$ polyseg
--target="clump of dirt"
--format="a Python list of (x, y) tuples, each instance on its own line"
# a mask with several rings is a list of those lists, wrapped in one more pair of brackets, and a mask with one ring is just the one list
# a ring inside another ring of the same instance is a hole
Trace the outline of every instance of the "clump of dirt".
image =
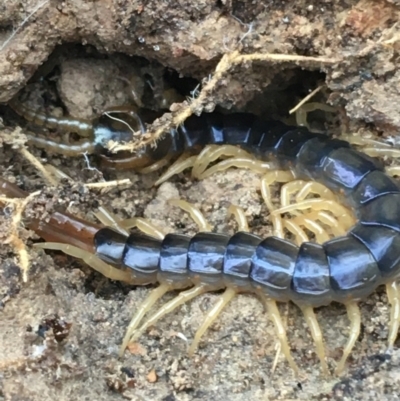
[[(166, 114), (151, 126), (152, 131), (173, 125), (181, 114), (219, 109), (248, 111), (289, 120), (288, 110), (311, 91), (323, 84), (315, 100), (335, 106), (339, 120), (327, 121), (333, 132), (343, 130), (394, 137), (400, 128), (398, 56), (398, 6), (396, 2), (364, 0), (344, 3), (331, 1), (289, 2), (198, 1), (185, 3), (128, 1), (83, 3), (75, 0), (63, 3), (26, 1), (0, 4), (0, 101), (5, 104), (16, 95), (28, 105), (61, 116), (90, 119), (109, 108), (123, 105), (144, 106)], [(303, 374), (296, 379), (281, 356), (275, 372), (271, 373), (277, 346), (276, 334), (260, 304), (253, 296), (238, 295), (208, 332), (194, 358), (188, 358), (186, 337), (191, 339), (208, 309), (217, 301), (219, 294), (204, 294), (162, 320), (119, 360), (117, 350), (130, 317), (151, 288), (133, 287), (107, 280), (72, 258), (57, 253), (46, 254), (31, 248), (35, 235), (21, 225), (19, 234), (27, 246), (31, 264), (28, 283), (22, 282), (18, 259), (9, 245), (0, 248), (0, 400), (94, 399), (103, 400), (232, 400), (255, 399), (375, 400), (377, 396), (389, 398), (398, 391), (399, 351), (384, 356), (389, 314), (386, 296), (379, 291), (361, 304), (364, 327), (344, 378), (324, 378), (303, 318), (295, 307), (285, 310), (291, 348)], [(198, 230), (192, 220), (166, 201), (177, 196), (198, 205), (217, 232), (234, 232), (236, 225), (225, 217), (230, 203), (244, 207), (253, 232), (266, 236), (271, 230), (264, 217), (268, 213), (258, 191), (260, 176), (245, 170), (227, 170), (197, 183), (184, 173), (155, 189), (153, 185), (160, 173), (141, 175), (127, 171), (118, 173), (101, 171), (96, 156), (65, 157), (35, 148), (28, 149), (42, 162), (56, 166), (78, 183), (48, 188), (44, 177), (22, 156), (12, 138), (20, 144), (25, 140), (12, 126), (21, 125), (27, 132), (35, 129), (3, 106), (0, 115), (7, 124), (0, 127), (0, 173), (28, 192), (41, 191), (29, 204), (23, 218), (43, 217), (60, 207), (92, 222), (98, 206), (104, 206), (120, 217), (144, 216), (165, 231), (193, 234)], [(327, 343), (330, 368), (339, 357), (348, 333), (348, 321), (343, 307), (332, 305), (316, 312)], [(129, 177), (130, 186), (116, 186), (107, 190), (89, 189), (82, 184)], [(2, 209), (0, 238), (7, 238), (12, 206)], [(62, 141), (77, 139), (40, 131), (35, 133)], [(316, 127), (326, 126), (326, 115), (320, 123), (317, 111)], [(224, 54), (229, 64), (221, 64)]]

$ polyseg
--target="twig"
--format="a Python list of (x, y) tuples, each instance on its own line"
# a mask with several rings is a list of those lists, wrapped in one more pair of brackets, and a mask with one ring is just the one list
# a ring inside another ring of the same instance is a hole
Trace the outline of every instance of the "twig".
[(53, 175), (50, 174), (39, 160), (24, 147), (20, 147), (22, 148), (18, 149), (22, 156), (26, 158), (36, 169), (40, 171), (40, 172), (50, 185), (56, 186), (58, 183), (56, 179), (51, 176)]
[(28, 281), (28, 273), (30, 265), (29, 260), (29, 256), (24, 243), (18, 236), (18, 228), (22, 218), (22, 214), (28, 203), (36, 196), (41, 192), (38, 191), (31, 194), (27, 197), (23, 199), (9, 199), (4, 197), (0, 197), (0, 201), (6, 203), (13, 203), (15, 206), (15, 211), (12, 218), (11, 232), (4, 242), (5, 244), (10, 243), (19, 255), (20, 263), (20, 267), (22, 271), (23, 281), (26, 282)]
[(120, 179), (122, 180), (104, 181), (106, 182), (89, 183), (83, 184), (84, 187), (93, 189), (94, 188), (103, 188), (117, 186), (122, 185), (126, 185), (131, 184), (131, 180), (129, 179)]

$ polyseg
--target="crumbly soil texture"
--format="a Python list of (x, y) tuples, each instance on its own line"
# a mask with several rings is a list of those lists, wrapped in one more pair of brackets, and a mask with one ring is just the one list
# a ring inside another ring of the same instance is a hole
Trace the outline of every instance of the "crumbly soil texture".
[[(23, 282), (16, 250), (8, 243), (0, 247), (0, 400), (14, 401), (81, 400), (185, 401), (198, 400), (400, 400), (399, 341), (391, 354), (385, 354), (389, 317), (387, 297), (380, 289), (361, 304), (363, 328), (343, 377), (323, 377), (306, 323), (295, 305), (281, 305), (293, 354), (302, 374), (296, 378), (281, 355), (273, 371), (278, 342), (272, 325), (258, 300), (251, 295), (239, 295), (230, 303), (203, 338), (195, 357), (188, 358), (187, 348), (201, 322), (220, 294), (204, 294), (162, 319), (118, 359), (118, 350), (128, 321), (153, 286), (135, 287), (105, 279), (82, 263), (57, 252), (44, 253), (31, 247), (39, 239), (23, 225), (24, 218), (45, 217), (58, 207), (94, 222), (94, 212), (102, 205), (121, 218), (143, 216), (166, 232), (196, 233), (196, 226), (186, 214), (168, 204), (168, 199), (182, 198), (198, 206), (217, 232), (235, 232), (236, 224), (225, 216), (231, 202), (245, 208), (252, 232), (262, 235), (270, 234), (267, 211), (259, 192), (260, 176), (250, 171), (230, 169), (198, 182), (185, 171), (157, 188), (153, 184), (161, 172), (144, 175), (130, 171), (116, 172), (103, 171), (98, 156), (65, 157), (34, 147), (27, 148), (43, 164), (52, 164), (72, 178), (75, 184), (65, 180), (54, 188), (20, 152), (26, 132), (63, 142), (79, 139), (35, 126), (13, 113), (7, 104), (12, 98), (57, 117), (68, 116), (77, 119), (92, 119), (110, 107), (134, 104), (160, 112), (159, 127), (185, 108), (197, 113), (218, 109), (225, 112), (245, 111), (293, 122), (289, 110), (314, 89), (322, 87), (312, 101), (332, 106), (333, 111), (315, 111), (309, 121), (311, 128), (335, 135), (345, 131), (397, 142), (400, 129), (399, 2), (394, 0), (328, 1), (267, 1), (210, 0), (174, 2), (123, 0), (61, 1), (0, 1), (0, 171), (2, 176), (29, 192), (40, 191), (25, 211), (17, 233), (27, 247), (31, 262), (27, 282)], [(326, 341), (328, 362), (332, 371), (347, 339), (349, 323), (343, 305), (330, 305), (316, 311)], [(227, 67), (210, 88), (206, 86), (216, 76), (222, 56), (232, 54), (255, 56)], [(10, 203), (1, 211), (0, 242), (8, 238), (15, 207)], [(131, 184), (101, 189), (89, 189), (83, 184), (128, 178)], [(285, 57), (261, 57), (273, 54)]]

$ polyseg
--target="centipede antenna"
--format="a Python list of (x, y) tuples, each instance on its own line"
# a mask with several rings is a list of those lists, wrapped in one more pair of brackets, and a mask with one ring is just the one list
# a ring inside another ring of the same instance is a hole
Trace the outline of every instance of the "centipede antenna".
[(325, 359), (325, 353), (322, 333), (318, 322), (313, 309), (314, 308), (306, 306), (307, 307), (300, 307), (303, 313), (310, 330), (312, 337), (316, 346), (316, 351), (320, 361), (324, 375), (328, 376), (329, 372), (327, 363)]
[(145, 299), (139, 307), (135, 314), (132, 318), (129, 324), (125, 335), (120, 348), (119, 354), (120, 358), (122, 356), (130, 341), (130, 339), (133, 333), (139, 325), (144, 316), (152, 307), (165, 293), (174, 289), (174, 286), (168, 283), (164, 283), (159, 286), (150, 292), (150, 293)]
[(204, 320), (202, 324), (196, 333), (193, 341), (190, 347), (188, 352), (189, 356), (192, 356), (196, 350), (202, 336), (216, 319), (221, 312), (224, 308), (234, 297), (237, 293), (237, 290), (231, 287), (227, 287), (225, 291), (219, 298), (217, 302), (212, 309), (208, 311)]
[(154, 324), (161, 318), (167, 314), (171, 312), (181, 305), (198, 296), (211, 290), (209, 286), (202, 284), (193, 287), (188, 290), (182, 292), (177, 296), (167, 303), (163, 305), (138, 329), (133, 333), (130, 339), (130, 343), (136, 341), (142, 334), (146, 329)]
[(389, 302), (391, 304), (390, 315), (390, 319), (388, 341), (388, 350), (391, 351), (393, 347), (395, 341), (397, 337), (400, 324), (400, 288), (399, 284), (395, 281), (387, 284), (386, 289)]
[(352, 301), (354, 302), (349, 302), (345, 304), (348, 316), (351, 324), (350, 327), (350, 333), (348, 341), (343, 351), (343, 355), (341, 359), (336, 368), (335, 373), (336, 375), (340, 375), (344, 371), (346, 361), (352, 350), (359, 336), (361, 327), (361, 315), (360, 310), (356, 302)]

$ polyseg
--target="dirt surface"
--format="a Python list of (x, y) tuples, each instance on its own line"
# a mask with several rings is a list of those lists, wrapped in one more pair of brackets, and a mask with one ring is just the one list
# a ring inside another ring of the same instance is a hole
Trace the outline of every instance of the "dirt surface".
[[(400, 127), (398, 53), (397, 1), (325, 2), (244, 2), (234, 1), (172, 2), (99, 1), (93, 2), (70, 1), (60, 2), (11, 1), (0, 3), (0, 102), (7, 102), (20, 91), (19, 100), (35, 110), (44, 109), (55, 116), (70, 115), (76, 118), (93, 118), (106, 108), (132, 102), (160, 111), (172, 105), (173, 116), (183, 98), (195, 98), (213, 75), (222, 56), (238, 49), (241, 54), (278, 54), (323, 57), (325, 61), (311, 59), (276, 61), (258, 59), (232, 65), (207, 94), (198, 111), (220, 108), (245, 111), (291, 120), (287, 112), (315, 87), (325, 84), (314, 100), (335, 106), (335, 113), (315, 113), (312, 123), (314, 130), (328, 126), (333, 135), (344, 129), (363, 135), (383, 136), (397, 142)], [(159, 322), (121, 360), (116, 357), (128, 320), (152, 287), (134, 287), (102, 279), (101, 275), (62, 254), (38, 252), (30, 246), (38, 237), (21, 225), (17, 234), (26, 244), (31, 260), (28, 283), (22, 282), (19, 260), (11, 246), (0, 247), (0, 400), (32, 401), (61, 400), (246, 400), (399, 400), (400, 352), (397, 345), (391, 355), (385, 355), (389, 310), (386, 296), (380, 289), (360, 305), (363, 318), (362, 332), (342, 377), (323, 377), (306, 324), (297, 307), (281, 305), (294, 358), (301, 368), (300, 378), (295, 377), (282, 356), (272, 374), (277, 342), (272, 325), (258, 300), (248, 295), (237, 296), (203, 338), (200, 348), (193, 358), (188, 358), (186, 337), (189, 342), (219, 294), (204, 294)], [(237, 225), (225, 215), (231, 202), (245, 208), (252, 232), (262, 235), (270, 234), (267, 211), (258, 192), (260, 176), (245, 170), (227, 170), (199, 182), (191, 179), (189, 174), (181, 174), (156, 189), (153, 185), (160, 173), (145, 174), (101, 172), (97, 157), (64, 157), (35, 148), (29, 150), (42, 162), (57, 166), (77, 183), (50, 187), (40, 173), (21, 155), (17, 145), (24, 141), (24, 132), (33, 132), (65, 141), (65, 136), (38, 130), (5, 107), (1, 107), (0, 174), (29, 192), (42, 191), (28, 207), (24, 217), (45, 216), (59, 206), (94, 222), (96, 208), (104, 205), (120, 217), (145, 216), (166, 232), (196, 233), (197, 228), (190, 218), (166, 202), (177, 196), (199, 206), (216, 231), (233, 233)], [(327, 345), (328, 362), (332, 371), (348, 337), (348, 320), (343, 306), (333, 305), (316, 311)], [(103, 179), (129, 178), (132, 184), (105, 190), (86, 189), (82, 183), (97, 182)], [(13, 207), (9, 204), (0, 216), (0, 241), (8, 236)]]

